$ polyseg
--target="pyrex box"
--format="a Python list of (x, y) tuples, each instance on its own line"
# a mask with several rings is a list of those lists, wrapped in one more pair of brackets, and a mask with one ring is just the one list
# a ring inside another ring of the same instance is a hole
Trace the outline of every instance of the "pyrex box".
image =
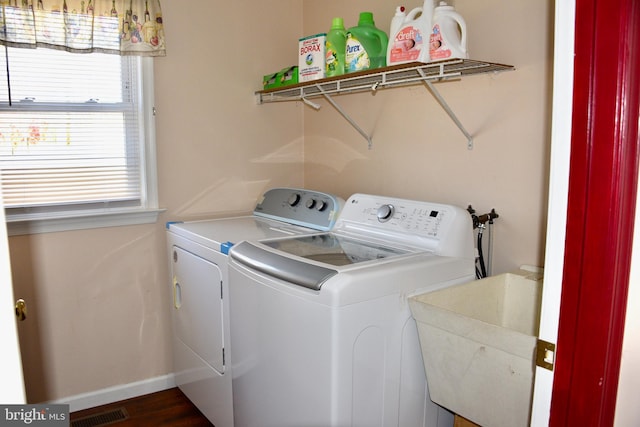
[(320, 79), (325, 77), (325, 49), (326, 33), (322, 33), (299, 39), (299, 82), (303, 82)]

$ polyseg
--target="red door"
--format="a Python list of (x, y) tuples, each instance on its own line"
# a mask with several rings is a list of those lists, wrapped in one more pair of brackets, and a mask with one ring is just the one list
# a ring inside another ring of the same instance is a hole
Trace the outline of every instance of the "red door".
[(573, 121), (564, 268), (555, 370), (550, 419), (550, 426), (613, 426), (627, 299), (637, 186), (639, 149), (638, 130), (638, 114), (640, 99), (640, 0), (576, 0), (576, 16)]

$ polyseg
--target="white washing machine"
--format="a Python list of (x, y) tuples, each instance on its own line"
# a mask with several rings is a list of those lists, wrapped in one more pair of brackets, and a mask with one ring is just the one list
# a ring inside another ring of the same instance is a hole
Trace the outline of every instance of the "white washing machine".
[(167, 239), (171, 268), (171, 278), (174, 370), (176, 383), (185, 394), (216, 427), (233, 427), (230, 328), (229, 310), (228, 251), (234, 244), (246, 239), (258, 239), (309, 234), (331, 229), (345, 200), (328, 194), (309, 190), (286, 188), (274, 188), (265, 193), (252, 214), (237, 217), (167, 224)]
[(231, 248), (229, 260), (231, 331), (233, 347), (233, 383), (235, 427), (420, 427), (441, 427), (453, 425), (453, 414), (430, 401), (416, 326), (409, 309), (407, 296), (441, 288), (474, 279), (474, 249), (471, 217), (466, 210), (454, 206), (369, 195), (357, 194), (348, 199), (332, 231), (242, 243)]

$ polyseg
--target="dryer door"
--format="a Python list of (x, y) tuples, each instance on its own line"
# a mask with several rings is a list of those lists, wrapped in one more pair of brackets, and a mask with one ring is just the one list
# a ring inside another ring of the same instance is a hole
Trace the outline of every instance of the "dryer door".
[(225, 368), (224, 357), (222, 283), (222, 275), (218, 266), (177, 246), (173, 246), (173, 290), (172, 300), (173, 308), (173, 324), (175, 336), (207, 363), (217, 371), (223, 373)]

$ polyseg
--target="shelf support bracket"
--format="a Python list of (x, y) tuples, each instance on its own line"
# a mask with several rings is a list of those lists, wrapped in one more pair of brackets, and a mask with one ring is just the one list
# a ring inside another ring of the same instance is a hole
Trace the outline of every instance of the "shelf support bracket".
[(321, 85), (315, 85), (318, 89), (331, 105), (342, 115), (344, 119), (348, 121), (351, 126), (356, 130), (367, 140), (368, 144), (368, 148), (371, 149), (372, 147), (372, 138), (367, 133), (363, 131), (361, 127), (348, 115), (346, 113), (332, 98), (329, 94), (324, 91)]
[(428, 80), (427, 77), (422, 69), (418, 69), (419, 74), (424, 78), (423, 82), (427, 87), (431, 93), (445, 111), (467, 139), (467, 148), (472, 151), (473, 148), (473, 137), (464, 127), (455, 114), (434, 86), (431, 81)]
[(321, 106), (311, 101), (305, 97), (302, 97), (301, 99), (303, 103), (307, 105), (316, 110), (318, 110), (322, 107)]

